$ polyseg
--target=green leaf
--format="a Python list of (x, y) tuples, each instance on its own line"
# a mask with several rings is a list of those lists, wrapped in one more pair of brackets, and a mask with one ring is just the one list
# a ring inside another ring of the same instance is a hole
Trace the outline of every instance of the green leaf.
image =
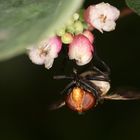
[(27, 47), (34, 45), (42, 39), (46, 38), (54, 34), (54, 32), (66, 23), (66, 22), (75, 11), (80, 7), (83, 2), (83, 0), (0, 0), (0, 60), (2, 60), (7, 59), (25, 52)]
[(139, 15), (140, 15), (140, 0), (126, 0), (126, 3), (128, 6), (130, 8)]

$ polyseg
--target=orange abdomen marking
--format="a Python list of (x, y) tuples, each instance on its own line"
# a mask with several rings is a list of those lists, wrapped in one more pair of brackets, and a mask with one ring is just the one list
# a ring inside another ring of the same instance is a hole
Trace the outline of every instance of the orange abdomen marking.
[(79, 87), (74, 87), (71, 93), (67, 96), (66, 101), (66, 103), (68, 106), (69, 107), (73, 110), (75, 111), (82, 112), (88, 110), (93, 107), (94, 107), (96, 103), (96, 99), (93, 93), (86, 91)]

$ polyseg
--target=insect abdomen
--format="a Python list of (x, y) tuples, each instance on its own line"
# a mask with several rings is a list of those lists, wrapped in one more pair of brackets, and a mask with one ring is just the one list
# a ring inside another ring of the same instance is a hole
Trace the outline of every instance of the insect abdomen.
[(73, 110), (75, 111), (82, 112), (88, 110), (93, 107), (96, 103), (96, 99), (93, 94), (89, 92), (82, 89), (83, 88), (76, 87), (75, 88), (74, 87), (72, 91), (67, 97), (66, 102), (69, 107)]

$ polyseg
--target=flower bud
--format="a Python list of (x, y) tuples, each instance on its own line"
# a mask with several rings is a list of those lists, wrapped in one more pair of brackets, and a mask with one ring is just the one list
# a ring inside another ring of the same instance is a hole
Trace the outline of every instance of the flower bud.
[(84, 65), (90, 62), (93, 56), (93, 49), (94, 49), (92, 45), (88, 39), (88, 38), (81, 34), (77, 35), (76, 35), (73, 40), (71, 44), (69, 46), (69, 52), (68, 50), (69, 59), (73, 59), (76, 60), (77, 65)]
[(76, 34), (82, 33), (84, 28), (82, 23), (80, 21), (77, 21), (74, 23), (75, 33)]
[(56, 31), (56, 34), (59, 36), (61, 36), (65, 34), (65, 28), (64, 27), (59, 29)]
[(75, 33), (75, 29), (73, 23), (72, 25), (68, 25), (66, 28), (66, 31), (69, 33), (74, 34)]
[(73, 39), (73, 35), (70, 33), (66, 33), (61, 37), (62, 43), (66, 44), (70, 44), (71, 43)]
[(73, 16), (73, 20), (75, 21), (79, 19), (79, 14), (78, 13), (74, 13)]
[(85, 30), (83, 33), (83, 35), (87, 37), (91, 43), (91, 45), (94, 41), (94, 36), (89, 30)]
[(66, 24), (66, 26), (72, 25), (74, 22), (74, 20), (71, 16), (70, 20), (69, 18)]

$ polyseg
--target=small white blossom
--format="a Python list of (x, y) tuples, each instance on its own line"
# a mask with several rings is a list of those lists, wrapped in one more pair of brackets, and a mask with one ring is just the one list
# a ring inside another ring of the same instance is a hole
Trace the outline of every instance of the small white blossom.
[(34, 63), (38, 65), (40, 65), (44, 64), (46, 55), (45, 52), (44, 54), (41, 48), (31, 47), (33, 48), (29, 48), (28, 53), (30, 60)]
[(35, 47), (29, 48), (29, 49), (28, 53), (29, 57), (33, 63), (40, 65), (45, 64), (45, 67), (48, 69), (50, 69), (52, 66), (55, 58), (58, 57), (58, 53), (60, 52), (62, 45), (62, 43), (59, 37), (54, 37), (50, 38), (50, 39), (46, 41), (42, 41), (39, 47)]
[(107, 3), (101, 2), (103, 3), (100, 3), (96, 5), (92, 5), (87, 8), (84, 13), (84, 17), (87, 23), (88, 23), (92, 26), (97, 29), (101, 32), (106, 31), (111, 31), (115, 29), (116, 25), (115, 21), (117, 20), (120, 14), (120, 11), (115, 7)]
[(77, 65), (81, 65), (81, 66), (86, 64), (90, 62), (93, 56), (93, 49), (94, 49), (91, 43), (88, 39), (88, 38), (83, 35), (84, 34), (78, 34), (80, 35), (76, 35), (73, 40), (71, 44), (69, 46), (69, 52), (68, 50), (69, 59), (73, 59), (76, 60)]

